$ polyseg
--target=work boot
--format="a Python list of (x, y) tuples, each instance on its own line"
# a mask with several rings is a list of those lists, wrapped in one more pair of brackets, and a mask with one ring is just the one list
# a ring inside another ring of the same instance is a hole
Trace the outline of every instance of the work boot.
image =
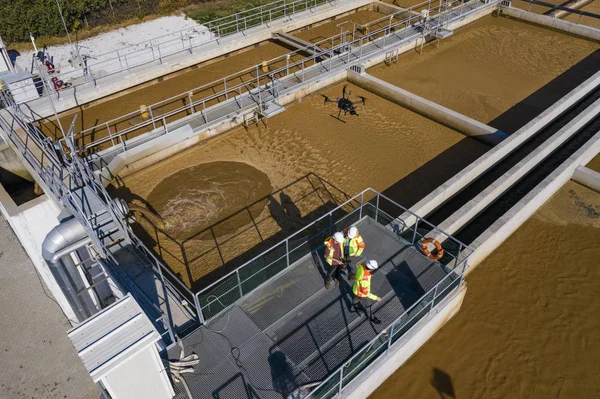
[(349, 272), (348, 275), (348, 280), (351, 281), (355, 280), (356, 276), (356, 274), (352, 272)]
[(334, 279), (336, 286), (338, 286), (338, 288), (340, 283), (339, 279), (335, 278), (337, 279)]
[(331, 280), (327, 280), (326, 279), (325, 284), (326, 289), (329, 289), (331, 286)]
[(370, 321), (374, 324), (380, 324), (381, 322), (381, 320), (374, 316), (373, 315), (370, 319)]

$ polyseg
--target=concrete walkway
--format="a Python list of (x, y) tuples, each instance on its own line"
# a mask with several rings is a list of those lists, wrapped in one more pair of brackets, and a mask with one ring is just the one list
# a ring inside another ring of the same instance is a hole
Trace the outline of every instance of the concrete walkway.
[(100, 392), (92, 381), (67, 337), (66, 332), (71, 326), (52, 296), (39, 278), (32, 263), (5, 219), (0, 214), (0, 351), (2, 355), (0, 374), (0, 396), (4, 398), (99, 398)]

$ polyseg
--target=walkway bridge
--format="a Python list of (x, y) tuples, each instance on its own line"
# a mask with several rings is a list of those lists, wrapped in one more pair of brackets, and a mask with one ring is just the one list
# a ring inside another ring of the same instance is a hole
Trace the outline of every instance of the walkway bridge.
[[(187, 354), (193, 352), (200, 355), (200, 364), (196, 365), (194, 375), (185, 375), (185, 382), (193, 397), (246, 398), (284, 398), (303, 389), (312, 398), (331, 398), (338, 394), (367, 366), (389, 351), (392, 346), (462, 289), (462, 277), (467, 267), (468, 249), (450, 236), (445, 242), (445, 256), (439, 261), (432, 261), (415, 248), (414, 244), (423, 238), (416, 231), (395, 223), (396, 216), (404, 212), (404, 208), (369, 188), (197, 294), (200, 314), (205, 320), (204, 325), (183, 339), (181, 344)], [(362, 315), (349, 311), (352, 283), (343, 279), (338, 287), (324, 288), (324, 278), (328, 265), (323, 262), (323, 242), (330, 234), (352, 224), (357, 226), (366, 244), (362, 259), (376, 259), (381, 267), (372, 277), (372, 291), (383, 299), (373, 306), (373, 313), (383, 322), (377, 326)], [(185, 398), (186, 387), (181, 383), (176, 385), (177, 398)], [(179, 359), (180, 347), (175, 346), (169, 352), (169, 359)]]
[[(81, 151), (89, 156), (90, 163), (95, 170), (102, 170), (119, 154), (173, 132), (183, 130), (195, 134), (213, 128), (226, 121), (230, 121), (243, 114), (270, 114), (269, 109), (278, 109), (296, 93), (304, 89), (309, 85), (337, 75), (353, 67), (390, 53), (402, 46), (416, 41), (436, 38), (448, 34), (448, 24), (460, 21), (468, 15), (483, 9), (493, 9), (495, 2), (484, 3), (474, 0), (465, 3), (454, 0), (435, 6), (429, 1), (414, 6), (411, 10), (427, 10), (429, 17), (425, 20), (419, 15), (407, 14), (406, 10), (397, 12), (404, 18), (395, 20), (394, 15), (382, 17), (387, 23), (383, 28), (372, 30), (367, 35), (353, 36), (351, 41), (343, 41), (344, 33), (268, 61), (267, 66), (260, 64), (219, 80), (91, 128), (75, 133), (74, 139)], [(381, 20), (372, 21), (373, 26), (381, 26)], [(173, 104), (182, 104), (186, 104), (173, 109)]]

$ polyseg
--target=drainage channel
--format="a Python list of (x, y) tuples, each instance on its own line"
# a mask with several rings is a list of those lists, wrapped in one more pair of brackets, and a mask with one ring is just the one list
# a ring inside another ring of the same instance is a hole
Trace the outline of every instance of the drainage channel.
[[(433, 225), (439, 225), (463, 206), (479, 194), (527, 156), (535, 151), (561, 129), (573, 120), (600, 97), (600, 90), (595, 90), (553, 121), (513, 152), (500, 161), (463, 190), (447, 201), (427, 217)], [(589, 127), (595, 123), (593, 122), (582, 129), (570, 140), (563, 145), (541, 163), (545, 167), (554, 163), (554, 159), (560, 158), (565, 150), (573, 140), (590, 139), (587, 135)], [(537, 169), (538, 165), (531, 173)]]
[[(485, 210), (467, 224), (463, 226), (455, 236), (459, 240), (469, 245), (497, 220), (529, 193), (558, 167), (572, 155), (589, 141), (596, 133), (600, 132), (600, 116), (597, 116), (584, 127), (573, 137), (569, 140), (554, 153), (525, 175), (521, 180), (499, 197)], [(597, 93), (596, 98), (600, 97)]]

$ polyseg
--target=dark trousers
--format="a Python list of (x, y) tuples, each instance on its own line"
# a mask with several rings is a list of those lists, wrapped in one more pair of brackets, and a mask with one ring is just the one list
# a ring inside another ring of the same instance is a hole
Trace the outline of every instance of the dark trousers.
[(369, 318), (373, 317), (372, 316), (372, 306), (375, 302), (366, 297), (359, 297), (355, 295), (352, 300), (352, 306), (356, 308), (361, 308), (366, 316)]
[(338, 280), (341, 278), (341, 272), (344, 265), (343, 265), (334, 264), (329, 267), (329, 270), (327, 274), (327, 281), (331, 281), (333, 279), (331, 278)]

